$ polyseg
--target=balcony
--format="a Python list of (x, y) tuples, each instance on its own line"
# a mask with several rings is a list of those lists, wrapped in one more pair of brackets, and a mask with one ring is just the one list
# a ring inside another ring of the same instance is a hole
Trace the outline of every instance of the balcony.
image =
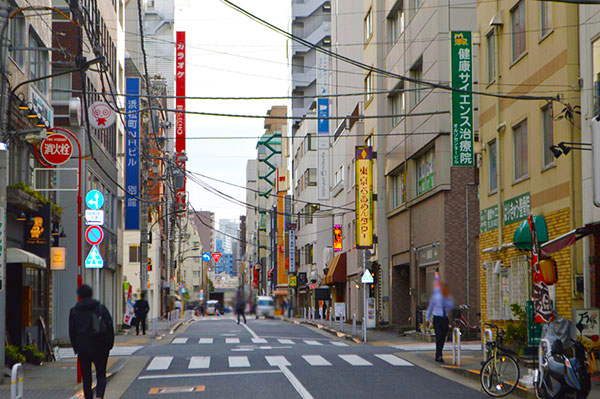
[(292, 82), (293, 90), (295, 90), (299, 87), (306, 87), (312, 85), (316, 80), (316, 69), (312, 68), (308, 69), (308, 67), (304, 73), (296, 73), (292, 74)]
[[(330, 36), (331, 32), (331, 24), (328, 20), (327, 22), (322, 22), (314, 27), (314, 28), (311, 32), (307, 33), (305, 28), (306, 36), (302, 36), (303, 39), (313, 44), (318, 44), (326, 37)], [(292, 44), (292, 56), (299, 52), (309, 52), (310, 48), (294, 41)]]
[(304, 18), (310, 16), (316, 10), (320, 7), (329, 2), (329, 0), (293, 0), (292, 9), (292, 18)]

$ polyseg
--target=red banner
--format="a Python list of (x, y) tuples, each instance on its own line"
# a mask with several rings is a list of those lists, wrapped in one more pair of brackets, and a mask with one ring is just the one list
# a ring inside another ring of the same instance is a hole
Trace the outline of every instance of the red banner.
[[(185, 77), (186, 73), (185, 60), (185, 32), (178, 31), (176, 34), (176, 60), (175, 64), (176, 96), (181, 97), (185, 96)], [(184, 172), (185, 168), (185, 163), (184, 158), (186, 150), (185, 117), (185, 113), (181, 112), (176, 113), (175, 141), (176, 163)], [(184, 207), (186, 205), (180, 203), (185, 201), (185, 193), (186, 189), (185, 185), (186, 179), (184, 174), (183, 181), (183, 186), (177, 188), (178, 194), (178, 206)], [(181, 111), (185, 111), (185, 98), (176, 98), (176, 110)]]
[(554, 319), (552, 304), (548, 287), (543, 279), (539, 264), (540, 249), (537, 237), (537, 233), (533, 216), (529, 215), (527, 219), (531, 233), (532, 243), (532, 252), (531, 263), (533, 271), (532, 275), (533, 283), (534, 322), (539, 323), (544, 323), (553, 321)]

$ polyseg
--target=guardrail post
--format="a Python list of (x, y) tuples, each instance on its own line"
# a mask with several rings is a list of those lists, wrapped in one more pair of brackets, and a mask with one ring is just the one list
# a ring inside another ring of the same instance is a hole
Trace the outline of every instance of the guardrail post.
[(484, 343), (483, 347), (484, 359), (487, 360), (488, 358), (488, 356), (487, 343), (492, 341), (493, 339), (493, 334), (491, 329), (487, 328), (484, 331)]
[(12, 367), (11, 378), (11, 399), (24, 399), (24, 375), (23, 368), (21, 363), (17, 363)]
[(352, 331), (352, 335), (355, 336), (357, 335), (356, 324), (356, 314), (353, 314), (353, 320)]
[(333, 322), (331, 312), (329, 314), (329, 328), (331, 329), (333, 326)]
[(453, 364), (456, 365), (460, 366), (461, 364), (461, 333), (459, 329), (454, 327), (452, 335), (452, 344), (453, 360)]

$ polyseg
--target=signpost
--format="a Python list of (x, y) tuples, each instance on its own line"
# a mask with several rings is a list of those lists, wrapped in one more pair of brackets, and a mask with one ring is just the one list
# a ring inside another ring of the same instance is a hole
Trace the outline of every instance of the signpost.
[(87, 209), (85, 212), (85, 224), (89, 226), (95, 225), (98, 226), (102, 226), (104, 223), (104, 211), (102, 210), (97, 210)]
[(102, 241), (104, 237), (103, 229), (99, 226), (93, 225), (94, 226), (90, 226), (86, 229), (85, 236), (86, 241), (92, 246), (94, 246), (99, 245)]
[(64, 134), (56, 133), (49, 136), (42, 141), (41, 144), (40, 154), (48, 164), (57, 166), (65, 163), (69, 160), (73, 152), (73, 147), (71, 142)]
[(206, 252), (202, 254), (202, 260), (205, 262), (210, 262), (210, 261), (212, 257), (211, 258), (211, 254), (212, 253)]
[(215, 252), (211, 254), (212, 258), (215, 262), (216, 263), (218, 263), (222, 255), (223, 254), (219, 252)]
[(85, 199), (87, 207), (93, 210), (98, 210), (103, 207), (104, 201), (104, 197), (102, 193), (100, 191), (96, 190), (90, 190), (86, 195), (86, 199)]
[(104, 264), (103, 260), (97, 246), (95, 245), (94, 245), (86, 258), (85, 263), (85, 268), (92, 268), (99, 269), (103, 268)]

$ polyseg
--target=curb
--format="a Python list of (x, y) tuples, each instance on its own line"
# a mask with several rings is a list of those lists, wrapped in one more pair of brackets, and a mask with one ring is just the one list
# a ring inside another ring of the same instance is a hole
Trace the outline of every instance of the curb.
[[(123, 358), (119, 358), (110, 368), (107, 372), (106, 377), (108, 383), (118, 372), (122, 370), (127, 362), (127, 359)], [(84, 396), (83, 389), (82, 389), (69, 399), (82, 399)], [(92, 382), (92, 390), (95, 396), (96, 382)]]
[(171, 335), (184, 323), (180, 321), (181, 322), (179, 322), (170, 330), (169, 334)]
[(351, 335), (335, 330), (318, 323), (301, 320), (301, 321), (294, 320), (281, 317), (280, 316), (280, 320), (290, 323), (297, 324), (303, 324), (312, 326), (336, 336), (339, 338), (342, 338), (355, 343), (363, 343), (361, 339), (356, 338)]

